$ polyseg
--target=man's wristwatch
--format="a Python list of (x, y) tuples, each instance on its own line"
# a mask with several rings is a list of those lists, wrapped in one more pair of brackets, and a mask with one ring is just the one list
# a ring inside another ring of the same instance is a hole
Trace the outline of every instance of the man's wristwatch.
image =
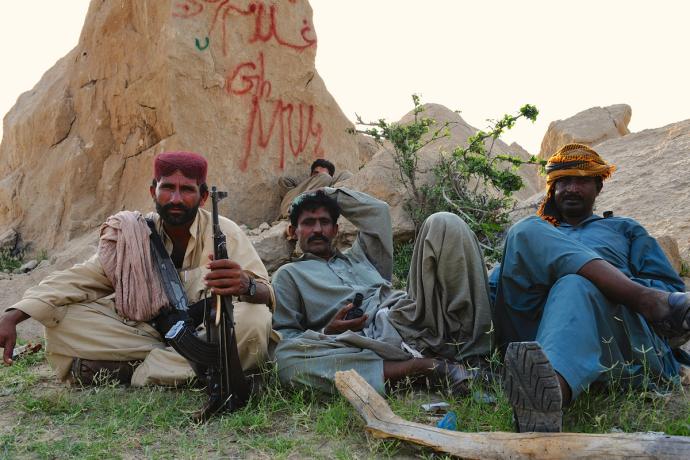
[(255, 279), (251, 277), (249, 277), (249, 284), (248, 289), (245, 295), (245, 296), (249, 297), (253, 297), (256, 293), (256, 288), (257, 288)]

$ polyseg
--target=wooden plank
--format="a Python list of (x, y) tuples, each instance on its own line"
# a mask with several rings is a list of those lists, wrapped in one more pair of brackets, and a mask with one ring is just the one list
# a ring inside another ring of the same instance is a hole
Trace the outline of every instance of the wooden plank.
[(368, 431), (378, 438), (395, 438), (430, 447), (436, 450), (465, 458), (480, 459), (530, 458), (536, 459), (591, 458), (617, 459), (622, 458), (677, 459), (690, 459), (690, 437), (674, 436), (644, 433), (623, 434), (539, 433), (517, 433), (495, 432), (467, 433), (446, 430), (404, 420), (394, 413), (383, 398), (354, 370), (336, 372), (335, 383), (339, 391), (355, 408), (365, 420)]

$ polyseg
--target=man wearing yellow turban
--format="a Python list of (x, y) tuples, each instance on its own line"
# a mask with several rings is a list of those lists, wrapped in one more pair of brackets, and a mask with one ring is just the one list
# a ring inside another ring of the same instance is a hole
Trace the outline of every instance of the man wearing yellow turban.
[(618, 381), (624, 385), (677, 379), (680, 363), (690, 364), (690, 356), (672, 348), (686, 340), (690, 334), (690, 296), (683, 292), (685, 287), (654, 238), (636, 221), (606, 213), (601, 217), (593, 213), (595, 200), (615, 168), (606, 162), (590, 147), (580, 144), (567, 144), (557, 151), (547, 162), (547, 192), (536, 216), (527, 217), (514, 225), (507, 234), (503, 264), (491, 276), (494, 298), (494, 317), (500, 346), (505, 347), (505, 370), (504, 387), (513, 407), (518, 431), (560, 431), (562, 424), (562, 409), (592, 383)]

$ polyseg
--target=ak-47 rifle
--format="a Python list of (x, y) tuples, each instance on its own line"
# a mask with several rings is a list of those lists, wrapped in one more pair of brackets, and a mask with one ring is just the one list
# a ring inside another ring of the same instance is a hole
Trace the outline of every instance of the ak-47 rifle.
[[(215, 413), (223, 411), (233, 411), (244, 406), (249, 399), (250, 387), (241, 368), (235, 333), (232, 297), (216, 295), (211, 302), (204, 301), (204, 323), (206, 331), (206, 341), (197, 336), (195, 323), (188, 313), (187, 300), (179, 278), (160, 240), (152, 233), (152, 247), (154, 255), (171, 308), (154, 321), (154, 326), (165, 334), (166, 341), (181, 355), (189, 361), (197, 376), (207, 384), (208, 400), (204, 407), (195, 413), (193, 417), (198, 422), (205, 422)], [(225, 235), (221, 232), (218, 216), (218, 201), (226, 197), (228, 193), (217, 191), (216, 187), (211, 189), (214, 248), (214, 260), (228, 259)], [(151, 221), (152, 232), (156, 232)]]
[[(225, 410), (233, 411), (244, 406), (249, 399), (250, 387), (242, 370), (237, 346), (234, 319), (234, 307), (230, 296), (214, 295), (214, 302), (210, 302), (205, 313), (204, 320), (208, 341), (218, 348), (218, 366), (209, 368), (208, 377), (208, 390), (209, 398), (207, 404), (194, 416), (197, 420), (204, 421), (217, 412)], [(211, 190), (213, 232), (214, 246), (214, 260), (228, 259), (226, 239), (220, 228), (218, 214), (218, 202), (227, 196), (227, 192), (219, 192), (214, 185)]]

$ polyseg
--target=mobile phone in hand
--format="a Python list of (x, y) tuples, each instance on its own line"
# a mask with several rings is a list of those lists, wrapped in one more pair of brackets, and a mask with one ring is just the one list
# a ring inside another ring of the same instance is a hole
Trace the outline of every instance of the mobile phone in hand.
[(353, 308), (349, 310), (344, 319), (349, 320), (356, 319), (362, 316), (364, 313), (361, 306), (363, 299), (363, 294), (359, 293), (356, 293), (354, 299), (352, 300)]

